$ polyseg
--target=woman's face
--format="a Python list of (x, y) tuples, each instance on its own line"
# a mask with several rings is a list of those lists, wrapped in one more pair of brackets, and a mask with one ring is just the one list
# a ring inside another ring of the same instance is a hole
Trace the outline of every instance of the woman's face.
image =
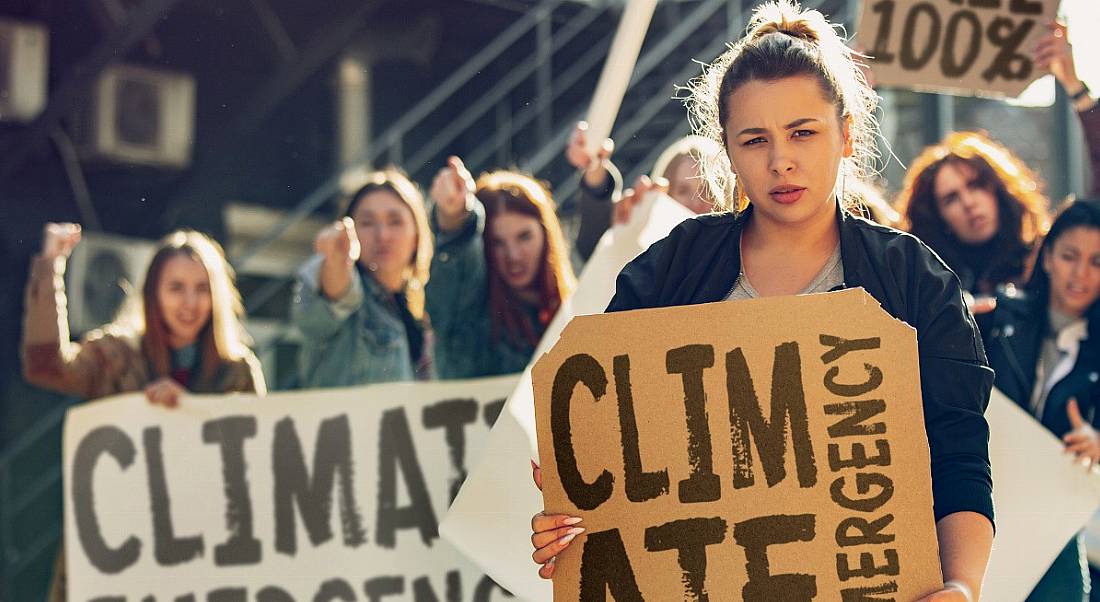
[(834, 189), (842, 159), (851, 155), (847, 122), (839, 119), (834, 104), (825, 99), (817, 80), (807, 76), (796, 76), (773, 81), (752, 81), (741, 86), (728, 98), (730, 116), (725, 126), (726, 146), (733, 170), (754, 207), (756, 217), (780, 224), (795, 226), (811, 223), (818, 219), (831, 219), (835, 210)]
[(209, 277), (205, 268), (198, 260), (186, 255), (177, 255), (168, 259), (163, 266), (157, 288), (157, 300), (168, 331), (168, 345), (174, 349), (178, 349), (194, 343), (202, 330), (211, 319), (212, 311), (212, 300)]
[(411, 209), (395, 194), (387, 190), (376, 190), (363, 196), (354, 209), (352, 216), (361, 248), (359, 263), (367, 269), (384, 277), (400, 277), (412, 262), (417, 248), (417, 230)]
[(674, 162), (672, 170), (668, 173), (669, 187), (669, 196), (695, 213), (700, 214), (712, 211), (713, 207), (706, 194), (706, 189), (695, 159), (689, 156), (683, 156)]
[(961, 242), (971, 245), (982, 245), (995, 237), (999, 227), (999, 215), (996, 197), (992, 190), (980, 184), (977, 171), (967, 163), (949, 162), (942, 164), (935, 176), (933, 187), (937, 209), (940, 215), (951, 231)]
[(543, 261), (546, 238), (538, 219), (531, 216), (508, 211), (503, 211), (496, 214), (489, 223), (490, 255), (496, 269), (510, 288), (516, 291), (524, 291), (532, 287)]
[(1084, 315), (1087, 310), (1100, 296), (1100, 229), (1086, 226), (1078, 226), (1065, 231), (1059, 237), (1044, 254), (1043, 267), (1050, 279), (1050, 304), (1052, 308), (1066, 315), (1079, 317)]

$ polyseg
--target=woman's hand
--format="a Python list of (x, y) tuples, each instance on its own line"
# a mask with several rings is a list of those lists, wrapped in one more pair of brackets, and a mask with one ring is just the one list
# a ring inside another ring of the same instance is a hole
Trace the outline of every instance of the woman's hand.
[(1074, 454), (1076, 458), (1090, 468), (1100, 460), (1100, 434), (1087, 422), (1082, 417), (1076, 399), (1071, 397), (1067, 405), (1067, 415), (1070, 421), (1072, 431), (1063, 437), (1066, 451)]
[(588, 154), (587, 145), (587, 136), (588, 124), (582, 121), (577, 123), (569, 141), (566, 151), (566, 159), (575, 168), (582, 171), (585, 183), (589, 188), (598, 189), (606, 185), (607, 180), (610, 176), (606, 167), (606, 162), (614, 148), (614, 142), (609, 138), (605, 139), (594, 157)]
[(1063, 23), (1054, 21), (1047, 24), (1048, 34), (1039, 40), (1035, 47), (1035, 66), (1040, 69), (1050, 71), (1065, 89), (1068, 93), (1073, 94), (1081, 88), (1082, 84), (1077, 75), (1073, 58), (1072, 47), (1068, 41), (1067, 25)]
[(315, 251), (324, 257), (319, 276), (319, 283), (322, 294), (330, 300), (335, 301), (343, 298), (350, 288), (354, 272), (353, 268), (361, 253), (361, 247), (353, 220), (348, 216), (320, 230), (314, 242)]
[(182, 386), (172, 379), (167, 377), (163, 377), (144, 387), (144, 394), (151, 405), (160, 405), (169, 408), (174, 408), (178, 406), (179, 399), (187, 392)]
[(648, 176), (642, 175), (635, 182), (633, 187), (624, 191), (621, 199), (614, 204), (612, 221), (615, 225), (628, 223), (636, 206), (652, 191), (657, 190), (667, 193), (669, 186), (668, 180), (662, 177), (657, 177), (652, 179)]
[[(585, 531), (583, 527), (575, 526), (583, 520), (578, 517), (571, 517), (567, 515), (550, 515), (540, 512), (532, 517), (532, 535), (531, 540), (535, 551), (532, 556), (535, 563), (541, 565), (538, 571), (540, 577), (544, 579), (550, 579), (554, 571), (556, 556), (567, 547), (577, 535)], [(532, 476), (536, 486), (542, 491), (541, 471), (540, 467), (532, 460)]]
[(948, 581), (942, 589), (927, 596), (921, 598), (916, 602), (976, 602), (973, 597), (969, 588), (960, 582), (956, 581)]
[(62, 257), (67, 259), (71, 254), (73, 249), (81, 239), (81, 226), (76, 223), (47, 223), (44, 227), (43, 233), (42, 256), (51, 259)]
[(320, 231), (314, 241), (314, 250), (323, 256), (326, 261), (330, 261), (337, 265), (353, 265), (360, 255), (360, 245), (353, 221), (350, 217), (346, 217), (341, 220), (335, 222)]
[(440, 170), (435, 177), (428, 194), (436, 206), (436, 217), (439, 227), (445, 231), (454, 231), (461, 227), (473, 207), (473, 197), (475, 189), (475, 184), (470, 173), (458, 157), (453, 156), (448, 159), (448, 166)]

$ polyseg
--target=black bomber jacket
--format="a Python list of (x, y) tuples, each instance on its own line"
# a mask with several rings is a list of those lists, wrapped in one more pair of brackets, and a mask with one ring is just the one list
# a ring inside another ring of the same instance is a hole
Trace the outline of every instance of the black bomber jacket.
[[(914, 327), (917, 332), (925, 426), (929, 442), (935, 519), (960, 511), (978, 512), (993, 521), (992, 482), (988, 451), (989, 426), (984, 416), (995, 374), (988, 364), (977, 328), (965, 304), (959, 280), (943, 261), (916, 237), (837, 210), (845, 288), (863, 287), (888, 313)], [(685, 221), (623, 268), (616, 281), (616, 292), (607, 312), (714, 302), (726, 299), (740, 272), (739, 242), (742, 229), (751, 215), (752, 207), (738, 214), (726, 213), (702, 215)]]

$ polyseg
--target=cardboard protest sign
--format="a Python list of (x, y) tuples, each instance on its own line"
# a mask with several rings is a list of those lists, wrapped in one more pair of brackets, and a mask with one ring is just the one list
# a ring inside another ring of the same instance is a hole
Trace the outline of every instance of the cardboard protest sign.
[[(534, 408), (529, 367), (510, 396), (500, 417), (493, 427), (480, 460), (474, 467), (440, 527), (442, 537), (460, 550), (495, 580), (521, 599), (536, 602), (548, 600), (552, 597), (550, 582), (539, 578), (531, 559), (530, 518), (543, 507), (542, 497), (532, 483), (528, 457), (536, 457)], [(694, 214), (666, 195), (653, 194), (636, 207), (628, 224), (616, 226), (604, 234), (581, 274), (576, 291), (564, 304), (548, 327), (536, 352), (535, 358), (552, 346), (565, 326), (574, 315), (601, 313), (613, 296), (615, 278), (624, 265), (655, 242), (666, 236), (674, 226)]]
[(399, 600), (497, 601), (512, 597), (438, 536), (438, 523), (479, 451), (518, 376), (466, 381), (391, 384), (349, 389), (276, 393), (260, 400), (252, 396), (190, 396), (174, 411), (152, 406), (138, 393), (78, 406), (68, 413), (64, 435), (65, 529), (69, 600), (109, 602), (173, 600), (292, 602), (322, 600)]
[(995, 499), (997, 531), (982, 591), (982, 599), (999, 602), (1024, 601), (1060, 552), (1093, 515), (1100, 503), (1100, 477), (1087, 471), (1064, 454), (1062, 442), (1030, 415), (998, 390), (994, 388), (986, 414), (990, 427), (990, 453)]
[(546, 512), (581, 516), (586, 530), (558, 558), (554, 578), (554, 600), (655, 600), (799, 600), (916, 599), (942, 587), (933, 512), (929, 455), (924, 428), (915, 330), (888, 315), (862, 288), (838, 292), (577, 317), (564, 329), (557, 344), (535, 364), (532, 373)]
[(1059, 0), (871, 0), (864, 3), (858, 29), (858, 43), (871, 58), (870, 64), (879, 85), (938, 91), (965, 95), (978, 94), (1015, 97), (1042, 74), (1033, 63), (1033, 48), (1038, 39), (1047, 33), (1047, 25), (1055, 16)]

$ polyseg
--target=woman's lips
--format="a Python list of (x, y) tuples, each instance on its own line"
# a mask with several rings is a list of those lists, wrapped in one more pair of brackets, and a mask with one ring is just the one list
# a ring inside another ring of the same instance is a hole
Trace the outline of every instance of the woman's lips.
[(805, 190), (805, 188), (795, 187), (778, 187), (773, 189), (769, 194), (772, 199), (781, 204), (791, 204), (797, 202), (800, 198)]

